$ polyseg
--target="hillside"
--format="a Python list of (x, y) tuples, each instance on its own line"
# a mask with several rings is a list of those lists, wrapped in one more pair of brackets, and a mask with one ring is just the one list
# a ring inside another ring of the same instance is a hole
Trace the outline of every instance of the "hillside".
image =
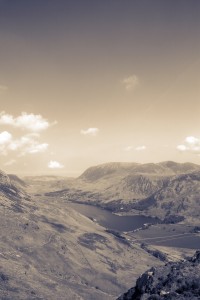
[[(185, 218), (187, 221), (194, 220), (198, 223), (198, 217), (200, 213), (199, 197), (200, 185), (200, 166), (190, 163), (177, 163), (168, 161), (156, 164), (116, 163), (109, 163), (89, 168), (77, 179), (53, 181), (45, 187), (50, 191), (45, 195), (59, 197), (71, 201), (87, 203), (93, 205), (97, 205), (112, 210), (113, 212), (120, 213), (138, 214), (139, 213), (158, 217), (162, 219), (169, 219), (175, 215)], [(44, 182), (40, 182), (38, 186), (44, 186)]]
[[(46, 299), (50, 300), (59, 299), (67, 300), (72, 299), (103, 300), (114, 299), (131, 285), (133, 278), (137, 278), (140, 273), (145, 271), (149, 266), (162, 264), (159, 260), (140, 248), (139, 244), (132, 245), (128, 242), (108, 232), (102, 227), (76, 212), (72, 209), (67, 207), (65, 200), (42, 196), (34, 196), (25, 197), (24, 192), (11, 183), (9, 176), (2, 172), (1, 178), (0, 217), (1, 238), (0, 253), (1, 262), (0, 279), (0, 298), (9, 300)], [(129, 265), (130, 260), (135, 265)]]
[(158, 216), (158, 217), (163, 218), (167, 217), (171, 215), (177, 215), (185, 217), (187, 220), (198, 219), (200, 212), (200, 200), (199, 196), (200, 192), (200, 172), (195, 172), (193, 173), (180, 175), (174, 177), (170, 179), (166, 186), (159, 190), (149, 197), (145, 199), (134, 204), (132, 208), (136, 209), (145, 213)]
[(156, 268), (152, 268), (148, 271), (147, 271), (139, 277), (134, 288), (132, 288), (126, 293), (118, 298), (118, 300), (159, 300), (163, 299), (170, 300), (198, 300), (200, 293), (200, 251), (197, 251), (193, 257), (183, 261), (175, 263), (169, 263), (164, 266)]
[(92, 167), (88, 168), (79, 178), (87, 181), (96, 181), (100, 179), (106, 178), (112, 174), (115, 178), (117, 174), (118, 176), (122, 176), (134, 174), (146, 174), (166, 176), (170, 176), (180, 174), (187, 173), (195, 171), (200, 170), (200, 166), (190, 163), (183, 163), (183, 164), (170, 161), (158, 163), (148, 163), (144, 164), (134, 163), (121, 163), (119, 162), (107, 163)]
[(22, 211), (27, 208), (25, 208), (24, 203), (26, 203), (26, 206), (32, 206), (28, 203), (30, 199), (30, 195), (26, 192), (25, 187), (25, 183), (15, 175), (8, 175), (0, 170), (0, 206), (5, 208), (9, 208), (16, 212), (18, 211)]

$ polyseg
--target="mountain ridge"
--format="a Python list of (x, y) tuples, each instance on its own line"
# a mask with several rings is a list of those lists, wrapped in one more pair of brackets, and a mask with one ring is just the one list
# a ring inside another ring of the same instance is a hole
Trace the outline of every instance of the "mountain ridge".
[[(89, 168), (79, 177), (73, 180), (60, 182), (61, 190), (55, 188), (59, 186), (59, 181), (52, 182), (51, 187), (55, 187), (52, 191), (52, 196), (60, 197), (66, 200), (100, 206), (111, 210), (117, 213), (142, 214), (151, 216), (155, 216), (163, 220), (170, 220), (171, 216), (178, 216), (177, 220), (182, 219), (188, 220), (193, 218), (198, 222), (198, 214), (200, 214), (200, 208), (198, 195), (200, 192), (200, 182), (199, 178), (200, 170), (200, 165), (189, 163), (178, 163), (170, 161), (144, 164), (132, 163), (123, 163), (115, 162), (102, 164)], [(48, 194), (51, 195), (50, 189)]]

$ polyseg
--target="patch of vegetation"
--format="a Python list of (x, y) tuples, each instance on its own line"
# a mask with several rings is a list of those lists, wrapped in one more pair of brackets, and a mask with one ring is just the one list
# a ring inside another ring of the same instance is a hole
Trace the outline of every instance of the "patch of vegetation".
[(96, 250), (98, 247), (99, 249), (101, 248), (100, 246), (101, 244), (105, 244), (109, 241), (103, 236), (95, 233), (86, 233), (82, 235), (78, 238), (79, 243), (83, 246), (88, 248), (92, 250)]

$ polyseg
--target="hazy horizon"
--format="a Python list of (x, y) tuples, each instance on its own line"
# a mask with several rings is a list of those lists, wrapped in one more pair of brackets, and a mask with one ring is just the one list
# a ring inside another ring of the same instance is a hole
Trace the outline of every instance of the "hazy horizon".
[(143, 0), (104, 0), (100, 1), (62, 0), (17, 0), (0, 0), (0, 32), (1, 44), (0, 65), (0, 164), (3, 171), (16, 174), (36, 174), (78, 176), (88, 167), (112, 161), (146, 163), (168, 161), (200, 163), (200, 135), (199, 130), (200, 100), (200, 41), (199, 37), (200, 19), (200, 0), (179, 0), (175, 1), (153, 0), (148, 2)]
[[(38, 172), (33, 170), (32, 172), (20, 172), (19, 170), (16, 172), (10, 172), (7, 174), (12, 175), (16, 175), (22, 178), (27, 177), (41, 177), (45, 176), (50, 177), (60, 177), (77, 178), (83, 174), (87, 169), (98, 166), (102, 165), (120, 163), (134, 164), (137, 163), (138, 165), (142, 165), (144, 164), (142, 163), (132, 162), (130, 161), (126, 162), (112, 161), (108, 161), (110, 162), (105, 162), (100, 164), (94, 165), (87, 165), (89, 166), (82, 170), (76, 170), (72, 172), (69, 171), (65, 169), (59, 170), (52, 170), (51, 172), (43, 171)], [(155, 164), (160, 164), (166, 162), (172, 162), (177, 163), (179, 162), (171, 161), (159, 161), (161, 162), (156, 162)], [(155, 162), (146, 162), (148, 163), (143, 163), (146, 164), (150, 164)], [(188, 161), (183, 163), (190, 164), (191, 162)], [(199, 165), (200, 167), (200, 163), (195, 165)], [(1, 171), (6, 171), (2, 169), (1, 169)]]

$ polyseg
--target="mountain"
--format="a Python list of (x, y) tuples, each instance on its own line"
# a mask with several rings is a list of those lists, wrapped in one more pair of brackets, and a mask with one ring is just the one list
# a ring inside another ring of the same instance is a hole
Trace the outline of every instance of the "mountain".
[(174, 263), (168, 263), (164, 266), (156, 268), (152, 268), (148, 271), (147, 271), (139, 277), (134, 288), (132, 288), (126, 293), (118, 298), (118, 300), (159, 300), (163, 299), (170, 300), (198, 300), (200, 293), (200, 251), (197, 251), (193, 257), (183, 261)]
[[(92, 167), (88, 169), (77, 179), (53, 181), (45, 187), (50, 191), (45, 195), (56, 197), (60, 197), (67, 200), (101, 206), (115, 212), (134, 214), (139, 213), (158, 217), (167, 222), (173, 222), (185, 219), (198, 221), (198, 216), (200, 213), (199, 196), (200, 186), (199, 176), (200, 172), (200, 166), (190, 163), (179, 163), (167, 161), (155, 164), (153, 163), (144, 164), (132, 163), (108, 163)], [(38, 185), (44, 188), (44, 181)], [(177, 220), (174, 215), (178, 216)]]
[(197, 219), (199, 218), (200, 210), (200, 200), (199, 196), (200, 192), (200, 172), (195, 172), (187, 174), (179, 175), (171, 178), (166, 185), (156, 192), (149, 197), (143, 200), (135, 202), (132, 207), (133, 208), (148, 214), (155, 215), (158, 217), (163, 218), (167, 217), (171, 215), (176, 215), (184, 217), (188, 220)]
[(148, 163), (144, 164), (134, 163), (121, 163), (119, 162), (107, 163), (92, 167), (88, 168), (79, 178), (84, 180), (93, 182), (101, 179), (111, 177), (111, 175), (115, 177), (120, 176), (130, 175), (135, 174), (144, 174), (166, 176), (170, 176), (180, 174), (189, 173), (195, 171), (200, 170), (200, 166), (190, 163), (183, 163), (183, 164), (170, 161), (158, 163)]
[(2, 185), (6, 186), (10, 186), (10, 180), (8, 175), (2, 171), (0, 169), (0, 186), (4, 186)]
[(121, 176), (119, 175), (123, 176), (125, 174), (129, 174), (133, 170), (139, 165), (136, 163), (128, 163), (115, 162), (111, 163), (107, 163), (92, 167), (88, 168), (79, 178), (84, 180), (93, 182), (103, 178), (111, 177), (111, 175), (117, 176), (116, 175)]
[[(1, 244), (0, 256), (1, 260), (0, 279), (0, 298), (11, 300), (61, 299), (66, 300), (72, 299), (103, 300), (115, 299), (118, 295), (126, 290), (132, 283), (133, 278), (137, 278), (141, 272), (145, 271), (149, 265), (161, 266), (162, 262), (142, 249), (139, 244), (132, 244), (128, 241), (110, 233), (96, 223), (68, 207), (65, 199), (47, 197), (36, 195), (37, 188), (27, 186), (27, 190), (31, 189), (32, 193), (27, 199), (27, 194), (14, 183), (23, 184), (16, 176), (9, 176), (1, 171), (0, 184), (1, 189), (0, 202), (0, 212)], [(130, 265), (131, 260), (134, 264)]]
[(182, 174), (189, 174), (196, 171), (200, 171), (200, 166), (195, 164), (187, 163), (182, 164), (168, 161), (156, 164), (150, 163), (146, 164), (128, 163), (109, 163), (89, 168), (79, 177), (74, 186), (76, 186), (85, 190), (95, 191), (102, 194), (103, 202), (109, 202), (113, 200), (122, 200), (122, 202), (127, 202), (145, 198), (153, 194), (166, 186), (172, 177)]
[(8, 175), (2, 171), (0, 171), (0, 205), (3, 207), (9, 208), (17, 212), (18, 211), (19, 212), (23, 211), (25, 207), (23, 206), (22, 202), (25, 201), (29, 201), (30, 197), (26, 191), (25, 188), (26, 184), (19, 178), (15, 175)]

